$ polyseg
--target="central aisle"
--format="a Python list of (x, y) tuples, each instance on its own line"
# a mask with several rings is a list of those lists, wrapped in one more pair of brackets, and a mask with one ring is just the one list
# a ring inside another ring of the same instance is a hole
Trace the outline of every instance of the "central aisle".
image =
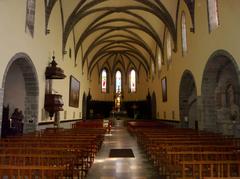
[[(115, 127), (113, 127), (111, 133), (106, 135), (101, 149), (98, 153), (96, 157), (93, 165), (89, 171), (86, 179), (159, 179), (159, 177), (156, 170), (148, 160), (142, 150), (139, 148), (135, 137), (130, 135), (126, 129), (123, 125), (123, 120), (114, 120)], [(135, 158), (109, 158), (110, 149), (125, 149), (129, 147), (133, 151)]]

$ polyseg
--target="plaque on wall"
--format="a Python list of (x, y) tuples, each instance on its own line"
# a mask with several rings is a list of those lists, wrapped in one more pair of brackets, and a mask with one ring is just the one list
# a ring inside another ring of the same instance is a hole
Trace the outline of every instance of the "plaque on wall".
[(70, 78), (69, 96), (69, 106), (73, 107), (77, 107), (75, 108), (79, 107), (79, 101), (80, 87), (80, 83), (76, 78), (71, 75)]

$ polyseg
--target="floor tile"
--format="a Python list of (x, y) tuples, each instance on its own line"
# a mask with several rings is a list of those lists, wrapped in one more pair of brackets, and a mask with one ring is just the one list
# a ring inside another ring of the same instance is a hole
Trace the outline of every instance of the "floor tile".
[[(112, 130), (110, 134), (105, 135), (105, 139), (101, 149), (98, 153), (95, 160), (93, 165), (89, 171), (86, 179), (160, 179), (157, 171), (147, 159), (144, 152), (140, 148), (137, 143), (136, 138), (128, 133), (126, 129), (123, 125), (123, 119), (114, 121), (115, 126)], [(136, 158), (109, 158), (109, 153), (110, 149), (123, 149), (126, 148), (131, 148)]]

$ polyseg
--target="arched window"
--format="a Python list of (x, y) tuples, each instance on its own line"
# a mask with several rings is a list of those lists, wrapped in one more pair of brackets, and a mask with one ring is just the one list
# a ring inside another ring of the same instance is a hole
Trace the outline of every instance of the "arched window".
[(26, 13), (27, 11), (26, 17), (25, 32), (29, 32), (33, 38), (34, 30), (35, 14), (35, 8), (36, 4), (35, 0), (27, 0), (27, 9)]
[(158, 66), (158, 72), (160, 72), (162, 65), (162, 58), (161, 51), (159, 50), (157, 58)]
[(155, 68), (153, 60), (151, 63), (152, 78), (153, 80), (155, 73)]
[(106, 93), (107, 91), (107, 84), (108, 86), (107, 81), (107, 73), (106, 69), (103, 69), (101, 75), (101, 85), (102, 93)]
[(130, 72), (129, 77), (129, 82), (130, 92), (136, 92), (136, 72), (133, 68)]
[(171, 38), (170, 34), (168, 31), (167, 38), (166, 46), (167, 48), (167, 57), (168, 65), (171, 61), (172, 55), (172, 51)]
[(182, 12), (181, 22), (182, 36), (182, 49), (183, 57), (187, 52), (187, 38), (186, 23), (186, 19), (185, 12)]
[(218, 11), (218, 9), (217, 0), (207, 0), (208, 10), (208, 16), (209, 26), (209, 30), (210, 32), (217, 28), (219, 24)]
[(115, 91), (117, 92), (121, 92), (122, 90), (122, 76), (121, 71), (117, 70), (116, 72), (116, 76), (115, 77), (116, 81), (115, 84), (116, 82)]

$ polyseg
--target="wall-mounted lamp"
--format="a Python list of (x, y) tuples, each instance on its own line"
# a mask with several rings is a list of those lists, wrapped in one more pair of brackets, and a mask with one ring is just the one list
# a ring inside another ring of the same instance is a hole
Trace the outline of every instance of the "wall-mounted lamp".
[(66, 55), (67, 53), (66, 49), (65, 51), (64, 49), (63, 54)]
[(50, 29), (46, 29), (46, 32), (45, 30), (46, 35), (49, 34), (50, 34)]

